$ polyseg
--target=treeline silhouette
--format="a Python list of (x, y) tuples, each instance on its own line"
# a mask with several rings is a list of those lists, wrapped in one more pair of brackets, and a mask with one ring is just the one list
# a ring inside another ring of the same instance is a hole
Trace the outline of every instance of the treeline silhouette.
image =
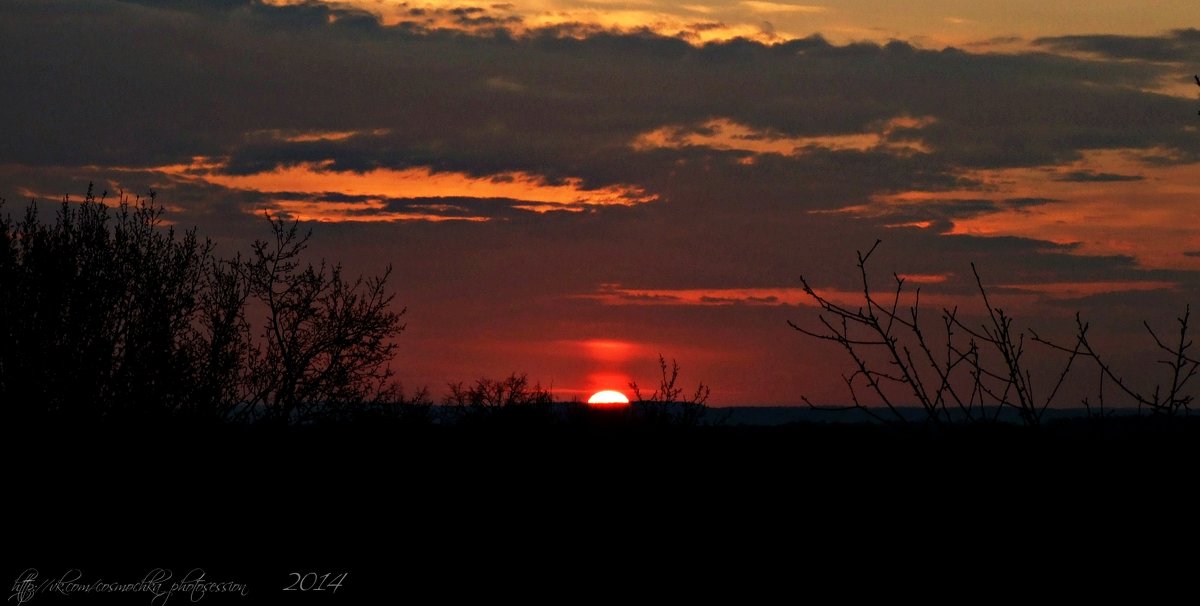
[(645, 394), (633, 383), (634, 405), (621, 411), (597, 411), (580, 402), (559, 403), (551, 392), (521, 374), (451, 384), (439, 407), (424, 387), (408, 396), (394, 380), (390, 364), (397, 350), (396, 340), (405, 326), (387, 285), (391, 267), (378, 276), (348, 278), (340, 265), (304, 260), (311, 234), (295, 223), (267, 215), (269, 238), (255, 241), (247, 253), (221, 257), (212, 241), (167, 224), (154, 192), (132, 199), (122, 194), (110, 205), (107, 191), (96, 195), (91, 185), (79, 204), (64, 198), (53, 220), (44, 220), (35, 201), (15, 220), (0, 203), (0, 397), (8, 417), (21, 423), (66, 422), (88, 427), (100, 421), (138, 424), (169, 421), (202, 424), (300, 425), (386, 421), (411, 426), (548, 426), (574, 423), (627, 422), (653, 426), (695, 426), (707, 422), (709, 388), (701, 383), (689, 399), (678, 385), (679, 366), (659, 357), (661, 380), (658, 389)]
[[(130, 199), (121, 193), (113, 203), (90, 187), (81, 203), (64, 199), (52, 221), (43, 219), (33, 201), (16, 220), (0, 205), (0, 398), (7, 418), (22, 423), (75, 424), (181, 422), (192, 428), (206, 424), (275, 426), (327, 424), (536, 428), (570, 425), (660, 427), (717, 426), (729, 419), (706, 405), (712, 390), (702, 382), (686, 393), (679, 381), (679, 363), (658, 356), (659, 384), (651, 391), (631, 382), (632, 406), (607, 410), (578, 402), (558, 402), (551, 391), (522, 374), (450, 384), (446, 396), (436, 403), (426, 387), (407, 395), (395, 381), (392, 369), (404, 312), (388, 288), (390, 267), (378, 276), (346, 277), (341, 265), (305, 260), (311, 234), (296, 223), (267, 215), (268, 237), (231, 256), (221, 256), (212, 241), (166, 224), (155, 194)], [(982, 324), (968, 323), (955, 307), (943, 309), (935, 330), (926, 327), (918, 291), (903, 305), (905, 281), (897, 275), (892, 293), (882, 298), (872, 290), (866, 265), (879, 243), (857, 257), (864, 302), (853, 308), (825, 298), (804, 282), (804, 288), (820, 307), (819, 330), (792, 323), (798, 331), (841, 346), (854, 364), (845, 379), (853, 409), (888, 425), (928, 428), (992, 425), (1014, 418), (1025, 426), (1041, 426), (1072, 370), (1089, 361), (1099, 370), (1098, 394), (1082, 401), (1090, 417), (1107, 418), (1115, 407), (1105, 402), (1105, 385), (1154, 417), (1188, 417), (1200, 363), (1191, 353), (1188, 310), (1178, 320), (1178, 338), (1166, 339), (1145, 325), (1164, 357), (1168, 380), (1147, 390), (1119, 374), (1090, 342), (1088, 324), (1076, 316), (1076, 338), (1069, 346), (1014, 327), (1013, 317), (993, 305), (977, 272), (975, 278), (985, 313)], [(1037, 390), (1026, 358), (1026, 342), (1035, 342), (1066, 357), (1045, 388)]]

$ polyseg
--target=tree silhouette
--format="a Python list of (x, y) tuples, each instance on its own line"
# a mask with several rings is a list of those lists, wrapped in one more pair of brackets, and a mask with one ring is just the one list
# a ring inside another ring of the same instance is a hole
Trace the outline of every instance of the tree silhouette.
[(381, 276), (347, 280), (340, 265), (302, 263), (301, 258), (312, 232), (299, 232), (299, 225), (268, 216), (274, 238), (254, 242), (250, 259), (232, 263), (240, 283), (231, 275), (231, 298), (245, 295), (266, 313), (258, 340), (249, 344), (247, 412), (278, 420), (312, 419), (372, 403), (392, 395), (388, 381), (393, 374), (387, 366), (397, 348), (392, 339), (404, 328), (399, 319), (404, 311), (391, 311), (394, 298), (385, 288), (391, 270), (390, 265)]
[(154, 193), (147, 199), (121, 199), (114, 212), (89, 188), (82, 205), (63, 201), (54, 224), (43, 224), (33, 203), (18, 223), (5, 215), (0, 222), (0, 388), (11, 415), (31, 417), (50, 415), (82, 419), (150, 415), (188, 407), (195, 394), (190, 388), (196, 367), (199, 333), (194, 331), (206, 262), (212, 252), (212, 243), (200, 241), (193, 230), (178, 235), (173, 228), (161, 229), (161, 209), (153, 207)]
[(310, 234), (269, 216), (273, 240), (255, 242), (249, 257), (218, 258), (210, 241), (198, 239), (195, 229), (180, 233), (163, 224), (162, 208), (155, 205), (155, 194), (131, 200), (122, 195), (113, 209), (90, 186), (81, 204), (64, 199), (54, 223), (42, 222), (33, 202), (20, 221), (0, 215), (0, 398), (10, 416), (26, 420), (148, 419), (175, 416), (303, 422), (363, 409), (399, 398), (387, 366), (396, 349), (393, 339), (403, 328), (386, 285), (388, 275), (347, 280), (341, 266), (301, 262)]
[[(1014, 329), (1013, 317), (993, 305), (973, 264), (974, 279), (987, 313), (985, 321), (977, 326), (962, 321), (957, 307), (941, 309), (941, 330), (938, 341), (923, 323), (919, 288), (913, 292), (911, 306), (902, 307), (905, 279), (893, 273), (895, 286), (890, 296), (881, 300), (871, 288), (867, 266), (880, 241), (865, 252), (857, 252), (857, 266), (863, 299), (861, 306), (843, 306), (819, 294), (801, 277), (803, 290), (816, 302), (822, 313), (817, 318), (823, 330), (811, 330), (789, 321), (789, 326), (808, 336), (838, 344), (853, 361), (854, 370), (843, 378), (853, 403), (847, 407), (884, 421), (861, 397), (864, 387), (890, 414), (890, 421), (908, 423), (899, 403), (909, 397), (923, 410), (925, 421), (936, 424), (961, 420), (967, 422), (995, 421), (1004, 410), (1015, 410), (1024, 425), (1037, 426), (1057, 396), (1083, 346), (1082, 339), (1072, 348), (1059, 348), (1069, 355), (1057, 379), (1044, 396), (1035, 389), (1033, 375), (1024, 363), (1026, 332)], [(965, 342), (955, 334), (961, 332), (968, 336)], [(819, 408), (804, 398), (810, 407)]]

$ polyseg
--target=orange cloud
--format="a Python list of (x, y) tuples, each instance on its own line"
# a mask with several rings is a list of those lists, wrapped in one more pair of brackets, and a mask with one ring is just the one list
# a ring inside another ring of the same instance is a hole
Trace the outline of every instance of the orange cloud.
[[(350, 6), (372, 13), (389, 25), (405, 22), (419, 27), (485, 33), (500, 27), (519, 37), (541, 27), (556, 27), (560, 36), (578, 36), (597, 31), (649, 31), (659, 35), (680, 37), (694, 44), (743, 38), (765, 42), (794, 39), (818, 32), (836, 42), (907, 40), (932, 48), (971, 45), (993, 52), (1028, 51), (1034, 47), (1027, 41), (1038, 37), (1078, 33), (1082, 30), (1151, 35), (1197, 21), (1198, 11), (1194, 0), (1158, 0), (1153, 11), (1132, 0), (1065, 5), (1051, 2), (1033, 3), (1021, 10), (1011, 10), (1011, 0), (992, 0), (954, 4), (954, 14), (947, 16), (945, 3), (899, 3), (889, 0), (870, 0), (826, 5), (765, 0), (690, 0), (684, 4), (657, 0), (529, 0), (508, 3), (474, 2), (467, 0), (323, 0), (328, 4), (341, 7)], [(263, 0), (271, 5), (300, 4), (315, 0)]]
[[(875, 196), (870, 203), (845, 207), (836, 212), (871, 217), (885, 217), (901, 208), (918, 213), (922, 202), (962, 200), (986, 200), (996, 203), (994, 211), (954, 218), (950, 234), (984, 236), (1017, 236), (1076, 246), (1072, 252), (1081, 255), (1130, 255), (1144, 268), (1200, 269), (1200, 258), (1184, 256), (1183, 252), (1200, 250), (1200, 224), (1196, 220), (1195, 204), (1200, 197), (1200, 181), (1196, 180), (1197, 163), (1161, 165), (1145, 161), (1150, 156), (1171, 157), (1171, 150), (1097, 150), (1085, 152), (1080, 160), (1058, 166), (964, 171), (961, 177), (976, 184), (967, 188), (941, 191), (908, 191)], [(1022, 199), (1052, 199), (1055, 203), (1027, 206), (1004, 204), (1005, 200)], [(890, 228), (920, 226), (920, 221), (891, 224)]]
[(758, 0), (742, 0), (739, 4), (746, 7), (752, 11), (760, 13), (807, 13), (812, 14), (828, 12), (828, 8), (823, 6), (813, 5), (799, 5)]
[[(499, 27), (516, 36), (523, 36), (542, 28), (557, 28), (559, 36), (580, 37), (600, 31), (620, 32), (649, 31), (659, 35), (683, 38), (695, 44), (744, 38), (765, 42), (800, 37), (779, 24), (764, 29), (761, 19), (766, 15), (776, 20), (823, 13), (827, 10), (821, 6), (749, 1), (727, 6), (698, 4), (676, 5), (645, 2), (623, 3), (590, 2), (584, 5), (553, 0), (536, 0), (518, 3), (481, 3), (476, 6), (456, 0), (427, 0), (423, 2), (383, 2), (379, 0), (347, 0), (329, 4), (354, 7), (374, 14), (385, 24), (409, 23), (425, 29), (443, 29), (485, 34)], [(265, 0), (268, 4), (281, 5), (301, 4), (312, 0)], [(697, 13), (706, 17), (703, 22), (696, 22)]]
[[(516, 207), (537, 212), (556, 210), (583, 210), (589, 207), (612, 205), (631, 205), (650, 202), (658, 198), (634, 186), (617, 185), (598, 188), (586, 188), (581, 179), (571, 178), (552, 184), (539, 175), (516, 171), (478, 177), (459, 172), (435, 172), (425, 167), (401, 169), (376, 169), (365, 172), (333, 171), (330, 162), (304, 163), (255, 174), (239, 175), (222, 173), (223, 163), (206, 158), (196, 158), (191, 164), (160, 167), (156, 170), (177, 179), (202, 182), (239, 190), (267, 193), (305, 194), (311, 198), (298, 201), (291, 195), (273, 200), (268, 208), (285, 212), (297, 218), (328, 221), (459, 220), (469, 217), (437, 215), (437, 204), (400, 211), (388, 211), (386, 200), (409, 198), (460, 198), (503, 199), (527, 202)], [(325, 202), (320, 198), (331, 193), (368, 198), (365, 202)]]
[(664, 126), (637, 136), (631, 144), (632, 149), (642, 151), (662, 148), (707, 147), (712, 149), (745, 151), (755, 154), (801, 155), (811, 148), (838, 150), (864, 150), (883, 149), (899, 154), (930, 153), (930, 149), (924, 142), (912, 139), (892, 140), (891, 136), (897, 129), (918, 129), (933, 123), (935, 119), (931, 117), (914, 117), (905, 115), (896, 117), (878, 124), (870, 132), (806, 137), (794, 137), (767, 130), (758, 130), (725, 118), (712, 119), (694, 128), (679, 126)]
[[(938, 192), (930, 198), (979, 197), (991, 199), (1033, 197), (1053, 198), (1062, 202), (1025, 209), (1008, 208), (996, 213), (963, 218), (954, 222), (953, 234), (992, 235), (1013, 235), (1065, 244), (1078, 244), (1077, 254), (1129, 254), (1144, 268), (1169, 269), (1200, 269), (1200, 258), (1182, 256), (1183, 252), (1200, 250), (1200, 233), (1196, 228), (1196, 200), (1200, 199), (1200, 181), (1194, 178), (1200, 168), (1196, 163), (1156, 166), (1139, 161), (1148, 152), (1140, 150), (1088, 151), (1080, 161), (1053, 168), (1017, 168), (968, 173), (967, 178), (982, 180), (989, 191)], [(880, 199), (884, 204), (889, 199), (920, 198), (924, 193), (909, 192)]]

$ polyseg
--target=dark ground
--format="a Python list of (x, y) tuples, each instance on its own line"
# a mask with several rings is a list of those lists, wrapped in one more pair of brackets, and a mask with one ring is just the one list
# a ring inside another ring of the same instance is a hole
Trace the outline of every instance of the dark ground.
[[(140, 580), (152, 568), (204, 569), (211, 580), (237, 580), (252, 587), (248, 598), (210, 594), (200, 603), (400, 603), (606, 599), (641, 603), (690, 601), (750, 603), (801, 599), (832, 590), (838, 602), (878, 595), (944, 596), (971, 603), (983, 595), (1002, 596), (1036, 583), (1050, 583), (1076, 599), (1095, 592), (1109, 598), (1134, 585), (1139, 604), (1196, 575), (1197, 420), (1125, 419), (1057, 421), (1038, 431), (1002, 426), (907, 431), (872, 425), (804, 423), (769, 427), (640, 427), (617, 423), (539, 427), (490, 426), (405, 428), (382, 423), (283, 429), (143, 427), (88, 429), (6, 427), (6, 578), (33, 566), (46, 578), (80, 568), (86, 579)], [(350, 572), (338, 593), (281, 592), (299, 573)], [(99, 595), (41, 595), (33, 603), (97, 603)], [(149, 604), (149, 597), (122, 595), (115, 603)]]

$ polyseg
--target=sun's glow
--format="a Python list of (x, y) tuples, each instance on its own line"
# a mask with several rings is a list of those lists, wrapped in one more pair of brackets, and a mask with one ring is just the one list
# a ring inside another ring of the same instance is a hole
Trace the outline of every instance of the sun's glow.
[(595, 405), (621, 405), (630, 403), (628, 399), (624, 394), (617, 391), (611, 390), (604, 390), (593, 394), (588, 400), (588, 404)]

